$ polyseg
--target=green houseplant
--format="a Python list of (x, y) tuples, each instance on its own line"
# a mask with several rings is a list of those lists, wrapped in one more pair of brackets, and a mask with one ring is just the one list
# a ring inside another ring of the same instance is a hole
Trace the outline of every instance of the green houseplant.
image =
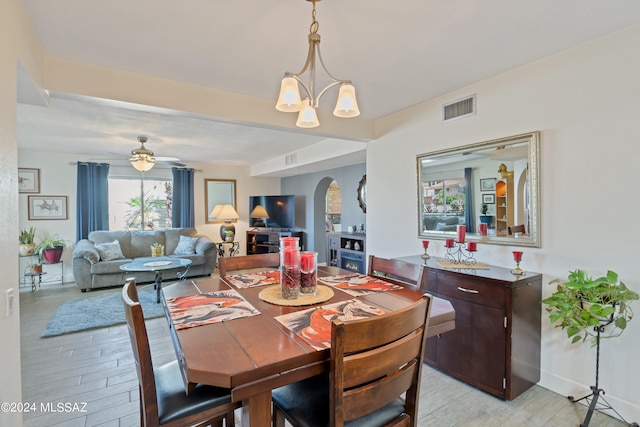
[(29, 230), (25, 229), (20, 230), (19, 239), (19, 256), (30, 256), (34, 254), (35, 246), (35, 228), (30, 226)]
[(602, 328), (600, 338), (609, 338), (619, 336), (624, 330), (633, 317), (633, 311), (629, 304), (633, 301), (639, 299), (639, 294), (628, 288), (619, 278), (617, 273), (609, 270), (605, 276), (593, 279), (583, 270), (577, 269), (569, 273), (567, 281), (559, 279), (552, 280), (549, 284), (557, 284), (556, 291), (549, 297), (542, 300), (543, 304), (547, 305), (546, 310), (549, 314), (550, 321), (558, 327), (565, 330), (572, 343), (584, 341), (590, 336), (592, 346), (596, 345), (597, 328), (604, 324), (611, 323), (611, 327), (602, 335)]
[(35, 251), (40, 257), (40, 259), (45, 261), (48, 263), (55, 263), (59, 262), (63, 251), (66, 247), (66, 241), (62, 237), (57, 234), (55, 234), (49, 237), (48, 237), (43, 240), (36, 246)]

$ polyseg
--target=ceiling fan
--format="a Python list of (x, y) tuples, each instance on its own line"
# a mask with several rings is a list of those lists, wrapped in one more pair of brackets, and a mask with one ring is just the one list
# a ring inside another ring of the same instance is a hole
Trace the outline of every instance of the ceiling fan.
[[(180, 159), (175, 157), (167, 157), (155, 156), (153, 151), (144, 146), (148, 139), (146, 136), (138, 136), (137, 139), (141, 146), (132, 150), (131, 153), (132, 157), (128, 159), (131, 163), (133, 167), (142, 172), (145, 172), (151, 169), (157, 163), (167, 164), (173, 166), (184, 167), (186, 164), (179, 162)], [(117, 153), (109, 153), (120, 156), (125, 156), (125, 155)]]

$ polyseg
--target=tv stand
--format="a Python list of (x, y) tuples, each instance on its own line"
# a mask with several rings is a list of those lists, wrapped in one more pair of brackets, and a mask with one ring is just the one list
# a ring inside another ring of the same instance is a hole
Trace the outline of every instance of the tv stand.
[(304, 232), (288, 231), (280, 231), (272, 229), (264, 229), (258, 231), (250, 230), (246, 232), (247, 249), (246, 251), (247, 255), (261, 254), (266, 253), (279, 253), (279, 242), (281, 237), (298, 237), (300, 240), (300, 247), (304, 250)]

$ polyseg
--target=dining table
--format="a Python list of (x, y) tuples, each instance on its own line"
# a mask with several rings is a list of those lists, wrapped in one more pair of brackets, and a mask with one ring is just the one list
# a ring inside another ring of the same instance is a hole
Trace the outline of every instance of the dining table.
[[(265, 301), (265, 289), (277, 282), (272, 281), (263, 286), (237, 287), (228, 276), (219, 278), (215, 276), (177, 282), (162, 289), (163, 301), (171, 335), (187, 394), (199, 383), (231, 389), (232, 401), (242, 402), (241, 422), (243, 426), (271, 426), (271, 391), (276, 388), (320, 374), (329, 370), (329, 348), (319, 348), (302, 335), (287, 327), (281, 319), (297, 315), (314, 308), (338, 305), (353, 301), (368, 307), (374, 307), (386, 311), (398, 310), (422, 298), (423, 294), (408, 287), (394, 286), (387, 292), (372, 292), (357, 296), (346, 292), (337, 287), (331, 287), (331, 297), (323, 302), (310, 305), (281, 305)], [(249, 304), (243, 316), (213, 323), (199, 322), (192, 323), (193, 327), (184, 327), (184, 319), (201, 319), (206, 317), (202, 313), (182, 316), (182, 320), (178, 322), (176, 313), (192, 303), (189, 298), (201, 299), (208, 295), (239, 296)], [(455, 311), (448, 301), (432, 296), (431, 311), (427, 336), (434, 336), (454, 328)], [(324, 280), (354, 273), (337, 267), (317, 266), (318, 285), (324, 285)]]

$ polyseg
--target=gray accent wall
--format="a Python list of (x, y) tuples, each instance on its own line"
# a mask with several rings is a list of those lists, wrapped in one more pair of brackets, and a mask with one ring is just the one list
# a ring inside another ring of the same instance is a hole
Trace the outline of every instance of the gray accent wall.
[(366, 174), (366, 163), (352, 165), (308, 174), (282, 178), (281, 183), (281, 194), (296, 194), (296, 229), (305, 232), (305, 250), (318, 251), (318, 262), (326, 262), (325, 200), (328, 186), (334, 179), (339, 186), (341, 193), (341, 207), (342, 231), (346, 231), (348, 226), (353, 225), (366, 224), (366, 216), (360, 207), (357, 198), (357, 189), (362, 176)]

